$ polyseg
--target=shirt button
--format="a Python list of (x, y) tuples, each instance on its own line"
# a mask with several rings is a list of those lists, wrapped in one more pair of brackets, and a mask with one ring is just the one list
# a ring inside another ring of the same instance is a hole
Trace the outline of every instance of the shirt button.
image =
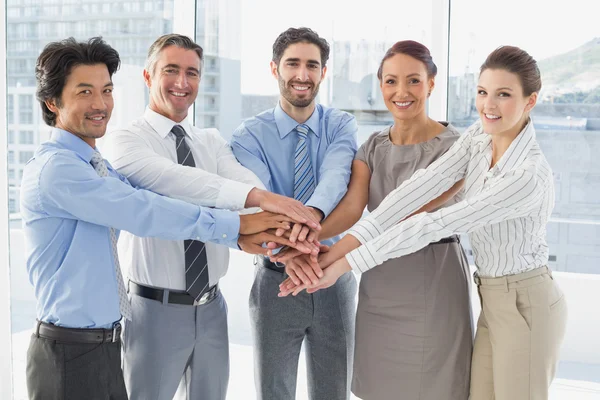
[(227, 238), (227, 234), (223, 234), (222, 236), (224, 239)]

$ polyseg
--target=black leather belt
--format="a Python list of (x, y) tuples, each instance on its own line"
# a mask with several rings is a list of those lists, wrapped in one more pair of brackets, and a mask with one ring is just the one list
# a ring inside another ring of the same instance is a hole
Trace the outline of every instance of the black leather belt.
[(283, 274), (285, 271), (285, 265), (281, 263), (274, 263), (267, 258), (263, 256), (257, 255), (254, 259), (254, 264), (271, 270)]
[(39, 337), (52, 340), (69, 343), (112, 343), (120, 341), (121, 329), (121, 324), (116, 322), (112, 329), (98, 329), (70, 328), (62, 327), (39, 321), (38, 320), (35, 334)]
[(452, 243), (456, 243), (454, 242), (460, 243), (460, 240), (458, 236), (454, 235), (446, 238), (444, 238), (436, 242), (430, 243), (433, 244), (437, 244)]
[(136, 283), (132, 281), (129, 281), (129, 292), (141, 297), (158, 301), (162, 303), (166, 294), (168, 300), (166, 301), (170, 304), (192, 305), (196, 306), (206, 304), (215, 298), (218, 293), (218, 284), (216, 284), (210, 288), (201, 296), (199, 300), (195, 301), (194, 298), (185, 292), (150, 287)]

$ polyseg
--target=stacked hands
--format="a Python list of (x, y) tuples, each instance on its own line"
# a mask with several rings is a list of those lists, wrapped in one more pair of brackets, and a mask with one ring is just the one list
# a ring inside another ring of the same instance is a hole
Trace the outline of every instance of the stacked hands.
[(273, 249), (283, 246), (296, 249), (300, 254), (312, 254), (317, 255), (319, 251), (319, 245), (317, 239), (320, 228), (321, 212), (307, 206), (296, 200), (269, 192), (261, 191), (260, 198), (258, 202), (259, 206), (263, 211), (254, 214), (240, 215), (240, 235), (238, 244), (243, 251), (253, 254), (269, 255)]
[(318, 246), (318, 253), (314, 253), (308, 254), (302, 253), (295, 248), (288, 248), (283, 250), (277, 254), (270, 257), (271, 261), (276, 262), (280, 262), (285, 264), (285, 271), (288, 276), (280, 285), (280, 290), (279, 297), (284, 297), (291, 294), (295, 296), (305, 289), (309, 293), (313, 293), (321, 289), (327, 288), (333, 285), (339, 278), (339, 277), (352, 269), (343, 254), (331, 252), (329, 246), (319, 244), (315, 242)]
[(289, 277), (280, 285), (280, 297), (299, 294), (303, 289), (310, 293), (332, 286), (341, 275), (351, 269), (345, 258), (335, 259), (328, 246), (319, 244), (320, 222), (323, 216), (319, 210), (309, 207), (294, 199), (265, 191), (261, 193), (261, 197), (259, 202), (262, 212), (240, 216), (240, 233), (238, 244), (243, 251), (253, 254), (269, 255), (271, 261), (285, 263), (285, 271)]

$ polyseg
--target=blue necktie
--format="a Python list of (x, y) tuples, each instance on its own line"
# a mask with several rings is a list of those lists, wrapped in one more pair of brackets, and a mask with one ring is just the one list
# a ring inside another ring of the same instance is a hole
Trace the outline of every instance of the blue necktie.
[[(207, 265), (207, 259), (205, 245), (202, 241), (194, 240), (184, 240), (185, 264), (186, 292), (192, 296), (195, 300), (199, 299), (209, 287), (209, 275)], [(175, 125), (171, 131), (175, 136), (176, 140), (176, 151), (179, 164), (191, 167), (195, 167), (195, 162), (191, 150), (186, 142), (184, 129), (179, 125)]]
[(294, 198), (304, 203), (310, 198), (314, 191), (315, 187), (315, 181), (308, 148), (307, 136), (310, 128), (307, 125), (301, 124), (296, 127), (298, 139), (294, 157)]

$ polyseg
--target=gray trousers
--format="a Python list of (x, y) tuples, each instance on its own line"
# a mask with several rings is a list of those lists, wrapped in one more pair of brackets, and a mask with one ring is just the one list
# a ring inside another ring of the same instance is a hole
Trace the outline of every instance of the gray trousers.
[(279, 285), (284, 279), (284, 274), (257, 266), (256, 276), (250, 295), (250, 315), (254, 343), (255, 381), (258, 400), (295, 400), (298, 361), (302, 343), (306, 339), (305, 347), (309, 398), (313, 400), (348, 400), (350, 393), (350, 384), (352, 376), (356, 298), (357, 284), (352, 272), (343, 275), (333, 287), (310, 294), (303, 292), (295, 297), (278, 298)]
[(224, 298), (220, 292), (210, 303), (199, 306), (167, 304), (133, 295), (131, 297), (133, 321), (127, 321), (124, 328), (123, 351), (123, 373), (130, 400), (172, 400), (181, 381), (187, 392), (187, 400), (225, 400), (229, 376), (229, 350), (227, 320), (227, 306)]

